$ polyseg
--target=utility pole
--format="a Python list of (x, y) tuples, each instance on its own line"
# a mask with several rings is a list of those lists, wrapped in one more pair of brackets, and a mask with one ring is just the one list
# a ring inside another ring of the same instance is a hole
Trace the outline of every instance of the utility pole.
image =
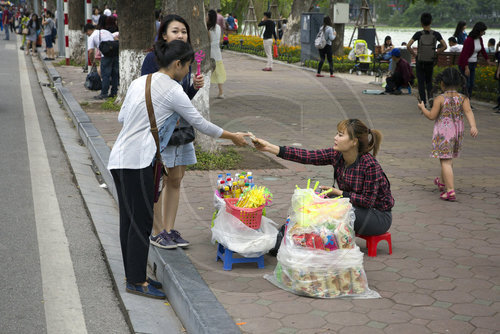
[(65, 34), (64, 13), (64, 5), (63, 0), (57, 0), (57, 29), (58, 43), (59, 57), (65, 57)]

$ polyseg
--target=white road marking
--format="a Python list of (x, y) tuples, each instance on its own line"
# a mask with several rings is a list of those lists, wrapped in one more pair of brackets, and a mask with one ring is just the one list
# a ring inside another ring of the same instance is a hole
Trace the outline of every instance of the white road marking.
[(33, 199), (38, 243), (39, 248), (45, 312), (48, 334), (59, 333), (87, 333), (81, 302), (71, 259), (68, 242), (65, 232), (51, 173), (32, 94), (25, 58), (23, 52), (18, 50), (18, 54), (24, 116), (30, 167)]

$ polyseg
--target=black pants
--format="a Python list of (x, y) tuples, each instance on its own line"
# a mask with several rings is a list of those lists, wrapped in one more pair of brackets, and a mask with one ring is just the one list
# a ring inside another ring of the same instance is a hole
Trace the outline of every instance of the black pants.
[[(416, 61), (416, 74), (418, 82), (419, 95), (422, 101), (425, 103), (432, 98), (432, 78), (433, 74), (434, 62), (424, 62)], [(427, 91), (427, 97), (425, 96)]]
[(333, 68), (332, 49), (332, 45), (327, 44), (323, 49), (319, 49), (320, 59), (320, 63), (319, 61), (317, 73), (321, 73), (321, 70), (323, 66), (325, 59), (325, 55), (329, 64), (330, 72), (330, 74), (333, 74)]
[(400, 72), (396, 72), (391, 76), (386, 78), (387, 85), (386, 86), (386, 92), (392, 92), (396, 90), (401, 87), (406, 87), (409, 83), (405, 83), (402, 76)]
[(497, 91), (498, 95), (497, 100), (497, 104), (500, 105), (500, 79), (496, 82), (498, 82), (498, 93)]
[(101, 95), (108, 95), (108, 91), (111, 84), (110, 95), (115, 96), (117, 95), (119, 82), (119, 56), (109, 57), (105, 56), (101, 58), (101, 72), (102, 82)]
[(392, 215), (391, 211), (380, 211), (374, 208), (353, 207), (355, 212), (356, 218), (354, 225), (354, 229), (356, 233), (363, 235), (370, 236), (375, 235), (379, 235), (383, 234), (388, 231), (392, 223)]
[(127, 282), (136, 284), (145, 282), (146, 278), (147, 263), (149, 247), (149, 238), (153, 224), (153, 205), (154, 181), (153, 168), (150, 166), (143, 169), (116, 169), (111, 171), (117, 191), (119, 201), (120, 221), (120, 240), (125, 273)]

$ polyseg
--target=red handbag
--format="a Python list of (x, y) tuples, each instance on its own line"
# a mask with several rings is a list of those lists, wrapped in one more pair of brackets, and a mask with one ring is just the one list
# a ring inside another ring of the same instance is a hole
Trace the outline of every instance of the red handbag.
[(155, 204), (158, 201), (161, 190), (162, 179), (164, 175), (167, 175), (166, 169), (163, 163), (160, 152), (159, 139), (158, 130), (154, 113), (152, 101), (151, 96), (151, 83), (152, 73), (147, 76), (146, 84), (145, 97), (148, 114), (150, 122), (151, 131), (155, 141), (157, 149), (156, 153), (155, 160), (153, 167), (154, 171), (154, 200)]
[(277, 58), (278, 56), (278, 48), (276, 44), (274, 44), (273, 47), (273, 54), (274, 58)]

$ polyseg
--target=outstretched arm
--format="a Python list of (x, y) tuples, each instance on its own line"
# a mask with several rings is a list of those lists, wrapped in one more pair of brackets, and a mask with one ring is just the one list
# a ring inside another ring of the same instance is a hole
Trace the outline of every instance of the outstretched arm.
[(443, 101), (443, 96), (439, 96), (434, 99), (433, 108), (429, 111), (425, 106), (423, 102), (418, 102), (418, 106), (422, 113), (426, 117), (430, 120), (434, 120), (438, 117)]
[(279, 146), (270, 143), (262, 139), (256, 138), (255, 136), (251, 136), (252, 141), (256, 149), (260, 151), (267, 152), (271, 153), (275, 155), (278, 155), (280, 149)]

